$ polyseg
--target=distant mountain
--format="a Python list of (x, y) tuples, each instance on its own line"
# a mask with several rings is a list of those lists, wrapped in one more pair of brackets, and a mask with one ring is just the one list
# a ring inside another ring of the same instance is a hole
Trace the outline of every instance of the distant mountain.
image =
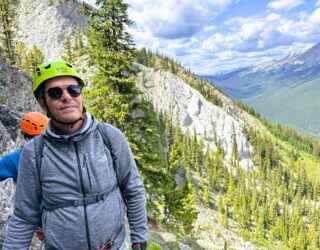
[(320, 98), (315, 93), (319, 93), (320, 71), (320, 42), (304, 52), (297, 52), (288, 54), (285, 58), (278, 60), (274, 60), (260, 64), (255, 66), (237, 70), (229, 73), (216, 76), (202, 76), (205, 78), (212, 81), (230, 95), (251, 105), (268, 118), (276, 122), (280, 122), (297, 128), (315, 136), (319, 136), (320, 126), (320, 114), (316, 107), (320, 106)]

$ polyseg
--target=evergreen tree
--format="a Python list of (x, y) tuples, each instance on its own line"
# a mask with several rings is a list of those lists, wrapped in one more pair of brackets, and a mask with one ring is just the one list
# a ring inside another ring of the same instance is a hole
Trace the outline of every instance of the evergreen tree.
[(42, 53), (35, 45), (30, 49), (28, 50), (25, 58), (22, 63), (22, 67), (31, 74), (36, 66), (41, 63), (42, 63), (44, 58)]
[[(182, 143), (183, 139), (181, 132), (177, 128), (171, 150), (165, 149), (165, 155), (162, 150), (162, 127), (153, 110), (141, 97), (134, 83), (133, 71), (131, 67), (135, 56), (131, 36), (124, 30), (131, 23), (126, 14), (128, 5), (119, 0), (96, 1), (97, 9), (87, 7), (86, 12), (89, 17), (89, 27), (87, 31), (89, 44), (88, 51), (90, 64), (96, 68), (92, 81), (92, 88), (85, 93), (88, 100), (88, 110), (102, 121), (106, 121), (122, 129), (127, 136), (136, 161), (145, 184), (148, 202), (148, 211), (159, 221), (168, 219), (171, 215), (186, 227), (190, 226), (196, 217), (195, 203), (196, 195), (190, 179), (186, 179), (186, 183), (181, 187), (176, 186), (175, 179), (178, 169), (181, 164)], [(169, 160), (164, 159), (170, 155)], [(168, 169), (166, 167), (168, 161)]]
[(137, 57), (136, 59), (138, 63), (143, 64), (143, 65), (148, 67), (148, 57), (147, 53), (146, 48), (144, 48), (144, 47), (140, 49), (137, 53)]
[(62, 58), (66, 61), (67, 61), (73, 64), (75, 61), (76, 56), (73, 48), (71, 43), (71, 39), (69, 35), (67, 35), (66, 38), (65, 47), (64, 45), (64, 50)]
[(87, 8), (86, 13), (89, 17), (89, 25), (87, 33), (89, 44), (88, 52), (90, 57), (89, 61), (90, 65), (94, 65), (97, 70), (93, 78), (94, 89), (88, 91), (88, 96), (91, 103), (91, 110), (103, 120), (109, 122), (118, 127), (125, 129), (124, 124), (130, 117), (131, 112), (134, 107), (133, 99), (137, 96), (138, 91), (134, 84), (133, 71), (131, 67), (135, 57), (132, 38), (125, 28), (131, 25), (132, 21), (128, 19), (127, 11), (128, 5), (121, 0), (113, 0), (107, 1), (97, 0), (96, 4), (100, 8)]
[(79, 54), (79, 56), (83, 55), (85, 51), (85, 49), (83, 41), (83, 34), (79, 26), (76, 27), (76, 32), (74, 41), (74, 45), (73, 47)]
[(15, 58), (16, 56), (14, 42), (14, 18), (16, 15), (15, 9), (18, 2), (18, 0), (0, 0), (0, 37), (2, 53), (4, 57), (9, 64), (14, 65), (15, 63)]
[(18, 41), (18, 43), (17, 41), (15, 45), (16, 55), (16, 66), (18, 67), (22, 67), (23, 61), (25, 60), (26, 52), (26, 47), (24, 43), (20, 41)]
[(206, 186), (204, 190), (203, 196), (203, 200), (206, 205), (210, 206), (210, 192), (209, 187)]

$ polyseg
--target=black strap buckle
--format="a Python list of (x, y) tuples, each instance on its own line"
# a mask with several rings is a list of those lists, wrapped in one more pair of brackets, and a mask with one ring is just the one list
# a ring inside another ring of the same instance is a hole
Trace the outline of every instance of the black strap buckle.
[(132, 250), (146, 250), (147, 248), (147, 243), (145, 240), (144, 242), (138, 243), (132, 243)]
[(113, 245), (114, 241), (112, 240), (106, 243), (106, 247), (107, 249), (111, 249)]

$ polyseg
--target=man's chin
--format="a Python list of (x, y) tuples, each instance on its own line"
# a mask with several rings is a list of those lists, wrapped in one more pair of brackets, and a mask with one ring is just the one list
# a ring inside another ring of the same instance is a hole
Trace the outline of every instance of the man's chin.
[(72, 115), (62, 116), (59, 120), (62, 122), (67, 123), (71, 123), (77, 121), (81, 118), (81, 115), (77, 114), (79, 115)]

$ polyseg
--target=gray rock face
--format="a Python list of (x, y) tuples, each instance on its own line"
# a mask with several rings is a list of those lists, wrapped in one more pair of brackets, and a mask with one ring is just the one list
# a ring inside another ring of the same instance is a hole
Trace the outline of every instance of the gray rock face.
[(32, 94), (32, 82), (30, 77), (24, 72), (16, 68), (10, 66), (5, 63), (4, 59), (0, 55), (0, 127), (1, 131), (0, 140), (0, 155), (2, 155), (6, 152), (11, 151), (14, 147), (20, 133), (19, 130), (19, 122), (24, 113), (31, 111), (40, 110), (40, 108)]
[(2, 249), (2, 243), (4, 240), (5, 232), (5, 228), (9, 217), (12, 213), (13, 211), (14, 197), (15, 186), (14, 182), (10, 179), (8, 179), (5, 181), (0, 183), (0, 206), (1, 210), (0, 219), (0, 249)]
[[(178, 77), (170, 72), (164, 72), (160, 70), (156, 70), (139, 65), (142, 71), (138, 74), (137, 83), (139, 88), (145, 95), (148, 100), (152, 102), (156, 109), (172, 116), (174, 121), (179, 121), (181, 127), (184, 132), (188, 131), (192, 133), (195, 127), (197, 133), (214, 149), (217, 145), (213, 144), (215, 140), (220, 141), (226, 153), (227, 158), (230, 158), (232, 151), (233, 136), (235, 136), (240, 158), (240, 164), (247, 169), (252, 167), (251, 155), (252, 149), (245, 136), (242, 130), (242, 125), (240, 121), (223, 109), (209, 102), (197, 91), (192, 88)], [(233, 105), (230, 109), (234, 109)]]
[(17, 13), (19, 13), (17, 22), (18, 28), (18, 35), (17, 39), (23, 41), (29, 49), (34, 45), (42, 51), (45, 57), (45, 60), (60, 59), (63, 51), (66, 34), (71, 36), (75, 34), (76, 27), (78, 26), (83, 30), (86, 26), (86, 20), (84, 16), (79, 14), (79, 9), (81, 4), (76, 1), (66, 1), (60, 4), (54, 4), (50, 6), (48, 0), (35, 1), (33, 0), (20, 0), (20, 6)]
[[(14, 151), (20, 147), (24, 141), (20, 135), (19, 124), (20, 126), (20, 120), (24, 113), (36, 110), (40, 112), (40, 108), (32, 94), (32, 82), (30, 77), (24, 72), (16, 68), (7, 65), (1, 55), (0, 56), (0, 120), (0, 157)], [(0, 183), (0, 248), (2, 248), (1, 243), (4, 237), (6, 223), (12, 211), (15, 186), (11, 179), (7, 179), (6, 181)]]

